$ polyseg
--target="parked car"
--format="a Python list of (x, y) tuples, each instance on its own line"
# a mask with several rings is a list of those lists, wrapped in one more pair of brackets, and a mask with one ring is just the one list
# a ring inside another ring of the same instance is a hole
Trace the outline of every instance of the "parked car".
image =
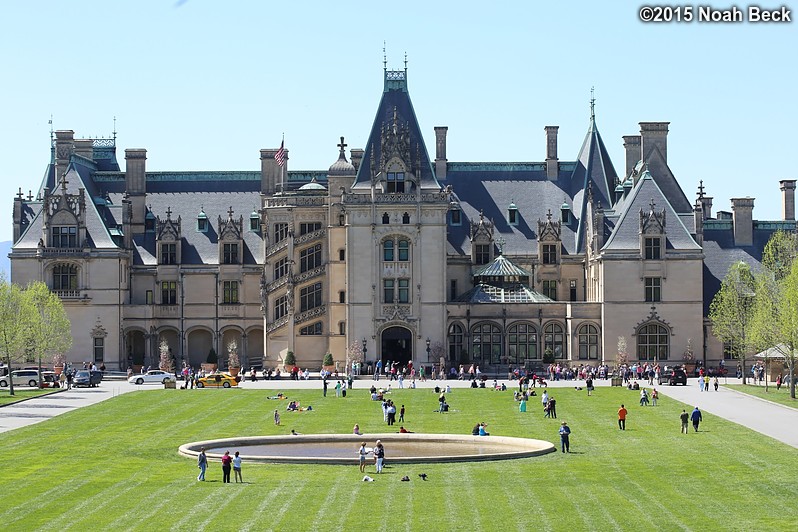
[(197, 380), (197, 388), (210, 387), (220, 387), (229, 388), (232, 386), (237, 386), (239, 381), (239, 377), (234, 377), (226, 373), (217, 372), (209, 374)]
[(670, 385), (673, 386), (678, 384), (687, 385), (687, 375), (685, 371), (682, 367), (676, 366), (674, 367), (666, 367), (661, 376), (661, 381)]
[(59, 376), (55, 372), (49, 371), (42, 371), (42, 388), (60, 388)]
[(94, 370), (91, 371), (87, 370), (78, 370), (74, 375), (72, 384), (76, 387), (86, 386), (87, 387), (95, 387), (101, 383), (103, 376), (102, 372)]
[(129, 383), (138, 385), (149, 384), (164, 384), (167, 382), (174, 382), (175, 380), (174, 374), (159, 370), (151, 370), (146, 373), (132, 376), (128, 380)]
[[(32, 387), (38, 387), (39, 379), (39, 375), (37, 370), (17, 370), (11, 372), (11, 379), (16, 387), (26, 385)], [(0, 377), (0, 387), (8, 387), (10, 380), (8, 376)]]

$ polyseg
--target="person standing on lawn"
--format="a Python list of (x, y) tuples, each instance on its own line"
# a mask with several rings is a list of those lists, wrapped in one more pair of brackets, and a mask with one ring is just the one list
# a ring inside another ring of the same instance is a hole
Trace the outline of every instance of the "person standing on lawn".
[(232, 458), (229, 453), (230, 452), (226, 450), (221, 460), (223, 473), (223, 483), (230, 483), (230, 477)]
[(373, 452), (375, 457), (376, 469), (376, 473), (381, 473), (383, 468), (384, 460), (384, 449), (383, 445), (380, 440), (377, 440)]
[(207, 458), (205, 452), (205, 448), (203, 447), (200, 452), (197, 463), (200, 470), (200, 472), (197, 478), (198, 481), (205, 481), (205, 474), (207, 466)]
[(570, 453), (570, 449), (569, 438), (571, 431), (566, 422), (563, 421), (559, 430), (561, 440), (561, 444), (562, 452), (565, 453), (567, 452)]
[(698, 431), (699, 425), (702, 420), (702, 414), (697, 406), (692, 412), (690, 417), (694, 428), (696, 433)]
[(242, 460), (238, 451), (236, 451), (232, 460), (232, 464), (235, 478), (237, 483), (239, 482), (243, 483), (242, 473), (241, 468), (241, 464)]
[(628, 412), (623, 403), (618, 411), (618, 425), (620, 430), (625, 430), (625, 423)]

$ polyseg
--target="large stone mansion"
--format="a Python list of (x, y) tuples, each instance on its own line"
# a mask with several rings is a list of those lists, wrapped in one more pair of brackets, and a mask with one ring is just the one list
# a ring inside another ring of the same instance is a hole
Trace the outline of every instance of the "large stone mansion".
[(336, 161), (325, 171), (290, 171), (287, 150), (261, 149), (259, 170), (236, 172), (149, 171), (145, 149), (125, 149), (125, 170), (118, 165), (115, 140), (76, 139), (72, 131), (56, 131), (42, 183), (26, 197), (20, 189), (13, 206), (12, 282), (43, 280), (62, 298), (72, 324), (70, 361), (96, 360), (115, 370), (135, 363), (157, 366), (159, 344), (166, 340), (177, 361), (199, 366), (213, 347), (223, 361), (232, 340), (236, 342), (243, 366), (275, 366), (292, 350), (301, 366), (319, 367), (326, 352), (342, 363), (348, 351), (365, 350), (365, 360), (476, 363), (485, 368), (539, 364), (546, 354), (570, 364), (616, 361), (620, 336), (626, 340), (629, 360), (682, 361), (686, 350), (712, 366), (724, 357), (723, 346), (712, 336), (707, 317), (709, 304), (729, 266), (740, 259), (756, 266), (768, 237), (777, 229), (795, 230), (794, 180), (780, 181), (784, 202), (783, 220), (766, 222), (753, 220), (754, 198), (732, 198), (732, 212), (712, 212), (712, 199), (699, 186), (696, 201), (690, 201), (667, 165), (668, 122), (640, 122), (640, 134), (623, 137), (626, 156), (619, 176), (607, 152), (592, 112), (585, 140), (574, 159), (560, 159), (556, 126), (545, 126), (545, 159), (538, 162), (456, 162), (447, 160), (447, 127), (435, 127), (435, 158), (430, 158), (408, 94), (407, 70), (385, 71), (382, 97), (365, 148), (348, 151), (342, 137)]

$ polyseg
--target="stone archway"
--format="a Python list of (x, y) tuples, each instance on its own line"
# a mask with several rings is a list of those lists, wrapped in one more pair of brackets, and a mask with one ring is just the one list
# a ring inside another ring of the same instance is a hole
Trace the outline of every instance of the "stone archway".
[(408, 328), (397, 326), (392, 326), (382, 331), (381, 336), (381, 350), (379, 354), (385, 364), (386, 361), (397, 362), (403, 366), (413, 359), (412, 340), (412, 333)]
[(193, 367), (198, 368), (203, 363), (205, 363), (210, 350), (213, 346), (213, 337), (210, 331), (203, 329), (196, 329), (189, 332), (187, 336), (187, 349), (188, 363)]

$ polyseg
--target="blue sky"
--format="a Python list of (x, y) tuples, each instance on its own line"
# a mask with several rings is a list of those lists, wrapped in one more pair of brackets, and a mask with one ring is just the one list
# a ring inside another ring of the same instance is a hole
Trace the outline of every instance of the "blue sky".
[[(364, 147), (382, 90), (383, 41), (387, 42), (388, 68), (400, 69), (407, 52), (410, 92), (430, 153), (434, 154), (433, 126), (447, 125), (449, 161), (539, 161), (545, 159), (544, 125), (559, 125), (560, 159), (574, 160), (588, 127), (590, 88), (595, 87), (597, 122), (617, 171), (625, 169), (621, 135), (637, 134), (639, 121), (670, 121), (669, 163), (691, 201), (701, 178), (717, 209), (730, 210), (729, 197), (755, 196), (755, 218), (776, 220), (781, 216), (778, 180), (798, 178), (793, 162), (798, 114), (796, 95), (798, 24), (641, 23), (638, 18), (639, 2), (415, 2), (284, 2), (188, 0), (44, 2), (35, 0), (6, 4), (0, 27), (3, 117), (0, 142), (0, 195), (9, 211), (17, 188), (36, 189), (48, 162), (49, 118), (52, 113), (55, 129), (73, 129), (78, 137), (111, 136), (115, 116), (120, 162), (126, 148), (148, 148), (148, 170), (258, 170), (260, 148), (277, 147), (284, 132), (293, 170), (326, 169), (337, 157), (338, 136), (345, 136), (350, 147)], [(11, 217), (0, 228), (0, 240), (11, 239)]]

